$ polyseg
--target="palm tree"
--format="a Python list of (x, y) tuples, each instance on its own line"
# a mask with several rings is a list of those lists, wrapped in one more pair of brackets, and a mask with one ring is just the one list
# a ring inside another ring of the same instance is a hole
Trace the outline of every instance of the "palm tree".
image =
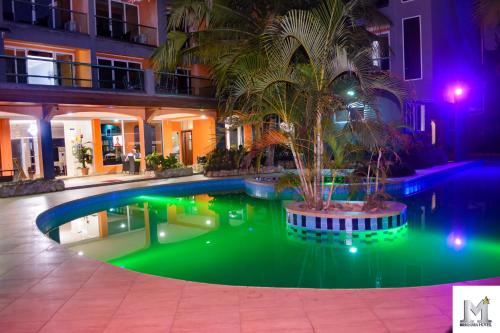
[[(247, 122), (268, 114), (277, 114), (282, 121), (279, 129), (269, 130), (257, 144), (261, 148), (270, 144), (284, 144), (291, 149), (297, 167), (301, 193), (308, 207), (318, 210), (327, 208), (329, 203), (323, 201), (324, 186), (323, 171), (326, 156), (324, 148), (324, 130), (331, 122), (335, 113), (345, 109), (350, 100), (345, 91), (339, 91), (339, 87), (345, 87), (345, 81), (350, 84), (349, 90), (355, 91), (356, 99), (376, 110), (375, 97), (380, 90), (388, 91), (402, 102), (406, 92), (398, 81), (384, 73), (375, 72), (371, 59), (371, 44), (365, 29), (357, 25), (360, 1), (323, 0), (317, 8), (309, 10), (290, 10), (286, 15), (277, 18), (266, 29), (261, 38), (266, 57), (263, 63), (257, 57), (249, 56), (234, 69), (234, 80), (228, 84), (226, 106), (231, 110), (240, 109)], [(355, 120), (341, 132), (351, 133), (351, 139), (367, 145), (378, 153), (380, 162), (381, 148), (385, 142), (383, 127), (378, 121), (365, 121)]]
[[(329, 130), (334, 114), (346, 109), (347, 104), (357, 101), (378, 111), (374, 100), (380, 90), (388, 91), (401, 101), (406, 95), (398, 81), (384, 73), (376, 72), (371, 59), (373, 37), (361, 23), (373, 22), (387, 24), (386, 20), (374, 10), (373, 0), (321, 0), (312, 9), (303, 1), (200, 0), (185, 0), (176, 2), (170, 19), (168, 41), (156, 51), (153, 61), (157, 69), (172, 69), (179, 65), (189, 65), (195, 62), (208, 65), (217, 83), (217, 92), (226, 115), (236, 115), (237, 122), (260, 125), (272, 116), (280, 118), (279, 127), (269, 126), (255, 142), (254, 149), (260, 150), (274, 144), (282, 144), (291, 149), (298, 171), (299, 189), (308, 207), (319, 210), (328, 208), (330, 199), (323, 203), (325, 184), (323, 180), (323, 169), (337, 159), (334, 166), (339, 167), (341, 157), (350, 152), (340, 149), (346, 141), (342, 137), (380, 153), (385, 140), (384, 127), (377, 121), (353, 121), (331, 138)], [(347, 90), (355, 92), (355, 96), (346, 95)], [(329, 148), (329, 153), (325, 152), (325, 143)]]

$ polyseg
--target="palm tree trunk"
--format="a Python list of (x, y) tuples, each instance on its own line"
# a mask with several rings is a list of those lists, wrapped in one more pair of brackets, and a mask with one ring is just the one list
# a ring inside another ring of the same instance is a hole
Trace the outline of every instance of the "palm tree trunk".
[(380, 164), (382, 155), (381, 153), (381, 149), (378, 150), (377, 168), (376, 172), (375, 189), (375, 193), (378, 192), (379, 176)]
[(316, 131), (314, 150), (315, 171), (314, 180), (315, 200), (314, 198), (315, 210), (321, 210), (323, 206), (323, 190), (322, 167), (322, 162), (323, 154), (322, 150), (323, 145), (322, 140), (321, 123), (322, 119), (320, 110), (318, 105), (318, 108), (316, 118), (316, 126), (315, 133)]
[(335, 185), (335, 181), (336, 175), (337, 174), (336, 169), (332, 174), (332, 184), (331, 184), (329, 189), (328, 198), (326, 204), (324, 208), (324, 210), (327, 210), (329, 208), (334, 191), (336, 189)]
[(312, 196), (311, 190), (305, 176), (305, 171), (300, 156), (298, 155), (294, 145), (292, 141), (290, 141), (289, 144), (294, 160), (295, 164), (297, 167), (298, 172), (303, 194), (304, 195), (304, 199), (309, 207), (311, 206)]
[(366, 191), (366, 195), (369, 195), (371, 191), (370, 173), (371, 171), (371, 162), (373, 157), (373, 153), (372, 151), (370, 158), (368, 168), (366, 181), (367, 185)]

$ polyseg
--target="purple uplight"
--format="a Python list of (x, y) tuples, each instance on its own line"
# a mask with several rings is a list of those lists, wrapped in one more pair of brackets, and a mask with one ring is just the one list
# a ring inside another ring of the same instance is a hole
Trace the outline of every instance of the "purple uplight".
[(460, 96), (463, 95), (464, 91), (462, 87), (456, 87), (454, 91), (454, 93), (456, 96)]

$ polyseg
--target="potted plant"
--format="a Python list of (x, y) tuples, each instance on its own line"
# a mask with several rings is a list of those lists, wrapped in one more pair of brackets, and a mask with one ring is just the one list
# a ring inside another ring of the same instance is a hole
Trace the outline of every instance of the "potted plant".
[(73, 154), (74, 156), (81, 165), (80, 169), (82, 170), (82, 174), (83, 176), (87, 176), (89, 172), (89, 168), (87, 166), (88, 164), (92, 164), (93, 156), (92, 150), (93, 149), (86, 145), (90, 143), (91, 142), (86, 142), (88, 143), (76, 143), (73, 147)]

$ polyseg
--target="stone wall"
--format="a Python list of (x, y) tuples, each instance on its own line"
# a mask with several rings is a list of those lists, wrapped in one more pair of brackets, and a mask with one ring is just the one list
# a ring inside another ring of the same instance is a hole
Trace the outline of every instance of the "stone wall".
[(4, 198), (11, 197), (28, 195), (39, 194), (51, 192), (63, 191), (65, 188), (64, 182), (61, 180), (51, 180), (38, 179), (34, 180), (20, 181), (15, 182), (11, 182), (0, 184), (0, 198)]

